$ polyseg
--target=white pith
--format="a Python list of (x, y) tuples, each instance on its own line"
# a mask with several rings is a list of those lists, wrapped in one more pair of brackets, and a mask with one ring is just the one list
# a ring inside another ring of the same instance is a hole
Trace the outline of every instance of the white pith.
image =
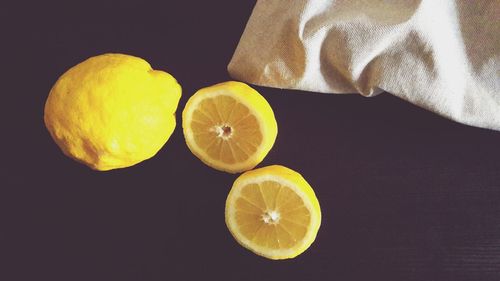
[(265, 211), (262, 215), (262, 220), (267, 224), (278, 224), (280, 219), (280, 214), (278, 211), (274, 210), (267, 210), (269, 211)]
[[(234, 128), (231, 126), (227, 124), (220, 124), (222, 125), (217, 125), (209, 129), (211, 131), (216, 133), (217, 135), (217, 137), (221, 138), (224, 140), (229, 140), (232, 136), (234, 133)], [(229, 133), (226, 133), (225, 127), (230, 129)]]

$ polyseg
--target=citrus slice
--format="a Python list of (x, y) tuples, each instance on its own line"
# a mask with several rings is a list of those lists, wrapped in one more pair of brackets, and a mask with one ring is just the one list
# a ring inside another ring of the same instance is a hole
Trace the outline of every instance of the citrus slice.
[(235, 239), (244, 247), (259, 255), (272, 259), (283, 259), (292, 258), (304, 252), (314, 241), (321, 223), (321, 212), (319, 203), (312, 188), (300, 174), (286, 167), (275, 165), (246, 172), (236, 179), (226, 201), (225, 219), (229, 230)]
[(277, 135), (277, 125), (272, 108), (266, 100), (255, 90), (242, 82), (229, 81), (198, 90), (188, 101), (183, 112), (183, 129), (186, 142), (190, 150), (201, 160), (206, 164), (216, 169), (232, 173), (242, 172), (251, 169), (261, 162), (273, 146)]

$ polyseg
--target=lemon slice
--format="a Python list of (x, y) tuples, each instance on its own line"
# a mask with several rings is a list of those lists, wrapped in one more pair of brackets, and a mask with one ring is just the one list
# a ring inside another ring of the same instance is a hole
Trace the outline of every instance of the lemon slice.
[(191, 151), (206, 164), (216, 169), (232, 173), (242, 172), (251, 169), (263, 160), (274, 144), (277, 134), (277, 125), (272, 108), (266, 100), (255, 90), (242, 82), (229, 81), (198, 90), (188, 101), (183, 112), (183, 129), (186, 142)]
[(241, 245), (259, 255), (272, 259), (283, 259), (292, 258), (304, 252), (314, 241), (321, 223), (321, 212), (319, 204), (312, 188), (300, 174), (286, 167), (275, 165), (246, 172), (236, 179), (226, 201), (225, 219), (230, 232)]

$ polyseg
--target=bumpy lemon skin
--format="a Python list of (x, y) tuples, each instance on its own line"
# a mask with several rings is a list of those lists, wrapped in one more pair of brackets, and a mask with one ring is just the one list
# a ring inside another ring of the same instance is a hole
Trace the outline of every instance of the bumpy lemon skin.
[(148, 62), (140, 58), (123, 54), (103, 54), (88, 59), (71, 68), (60, 77), (51, 89), (45, 105), (44, 116), (45, 124), (52, 137), (64, 154), (96, 170), (102, 171), (132, 166), (155, 155), (170, 137), (176, 125), (175, 114), (181, 94), (181, 87), (171, 75), (165, 72), (152, 69)]
[[(271, 165), (268, 166), (248, 171), (240, 175), (235, 181), (227, 197), (225, 207), (225, 222), (227, 227), (231, 234), (240, 245), (258, 255), (273, 260), (281, 260), (294, 258), (301, 254), (309, 248), (315, 240), (321, 224), (322, 216), (320, 205), (315, 193), (313, 189), (301, 174), (287, 167), (280, 165)], [(235, 187), (243, 185), (247, 182), (252, 182), (252, 179), (268, 176), (277, 177), (291, 183), (300, 190), (311, 205), (311, 217), (313, 221), (308, 237), (293, 252), (288, 254), (284, 254), (273, 252), (266, 253), (259, 251), (248, 244), (243, 242), (244, 241), (235, 230), (230, 221), (230, 206), (234, 193)]]
[[(193, 154), (205, 164), (217, 170), (234, 174), (250, 170), (262, 162), (272, 148), (278, 135), (278, 128), (276, 119), (272, 108), (266, 99), (257, 91), (245, 83), (236, 81), (227, 81), (200, 89), (189, 99), (182, 113), (182, 123), (183, 131), (187, 145)], [(261, 127), (263, 138), (261, 148), (253, 157), (242, 163), (238, 163), (234, 165), (229, 165), (219, 161), (215, 161), (205, 154), (200, 148), (196, 147), (192, 134), (189, 128), (189, 123), (191, 119), (187, 117), (194, 111), (193, 104), (198, 102), (198, 99), (202, 99), (206, 95), (218, 92), (231, 92), (239, 101), (244, 103), (255, 116), (263, 127)]]

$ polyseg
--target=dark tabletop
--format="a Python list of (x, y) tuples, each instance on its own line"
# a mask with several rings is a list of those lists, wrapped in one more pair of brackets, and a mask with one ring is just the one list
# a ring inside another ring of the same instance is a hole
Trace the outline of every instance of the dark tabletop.
[(64, 156), (52, 140), (43, 124), (44, 102), (53, 83), (65, 70), (88, 57), (108, 52), (120, 52), (145, 58), (155, 68), (171, 72), (184, 89), (177, 113), (178, 125), (185, 102), (197, 89), (229, 79), (226, 68), (253, 7), (253, 1), (164, 1), (158, 4), (141, 1), (91, 4), (85, 1), (53, 4), (42, 0), (32, 3), (2, 4), (2, 78), (1, 137), (2, 157), (0, 197), (0, 280), (10, 281), (23, 280), (77, 281), (82, 280), (359, 280), (500, 280), (500, 132), (470, 127), (450, 121), (385, 93), (371, 99), (356, 95), (330, 95), (256, 87), (274, 108), (279, 127), (279, 134), (273, 149), (260, 165), (281, 164), (301, 172), (314, 188), (322, 207), (323, 219), (317, 239), (305, 253), (292, 260), (273, 261), (257, 256), (238, 245), (224, 225), (224, 205), (227, 194), (236, 176), (211, 169), (192, 155), (185, 144), (180, 124), (157, 156), (133, 167), (105, 172), (96, 172)]

